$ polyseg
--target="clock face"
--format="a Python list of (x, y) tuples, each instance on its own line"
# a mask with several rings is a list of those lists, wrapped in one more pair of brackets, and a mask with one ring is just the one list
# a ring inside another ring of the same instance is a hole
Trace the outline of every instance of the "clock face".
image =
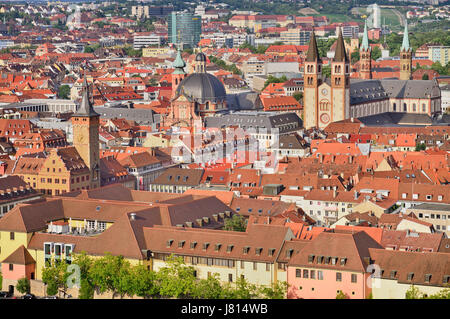
[(320, 116), (320, 121), (325, 124), (329, 122), (330, 120), (330, 116), (327, 114), (325, 113)]
[(323, 95), (327, 95), (328, 92), (326, 88), (324, 88), (323, 90), (322, 88), (322, 93)]

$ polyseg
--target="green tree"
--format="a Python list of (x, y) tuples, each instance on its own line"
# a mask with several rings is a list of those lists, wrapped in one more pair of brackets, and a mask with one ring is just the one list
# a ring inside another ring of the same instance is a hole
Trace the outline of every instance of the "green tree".
[(131, 278), (131, 267), (128, 261), (125, 260), (123, 256), (114, 256), (108, 253), (103, 257), (94, 261), (90, 268), (89, 275), (93, 285), (98, 292), (101, 293), (108, 291), (112, 293), (113, 299), (117, 293), (122, 299), (125, 294), (132, 295)]
[(200, 299), (219, 299), (224, 298), (224, 290), (219, 279), (219, 275), (216, 273), (206, 279), (202, 279), (196, 282), (194, 289), (192, 293), (192, 297)]
[(427, 299), (450, 299), (450, 288), (445, 288), (435, 294), (428, 296)]
[(20, 279), (19, 279), (16, 285), (16, 288), (20, 293), (25, 294), (30, 292), (30, 281), (28, 280), (29, 279), (25, 277)]
[(416, 144), (415, 151), (419, 151), (426, 150), (426, 144), (424, 143), (419, 143), (419, 142)]
[(382, 54), (380, 48), (378, 47), (373, 47), (371, 54), (371, 58), (374, 60), (376, 60), (380, 58)]
[(84, 51), (84, 53), (94, 53), (99, 47), (100, 49), (100, 44), (96, 43), (96, 44), (85, 46)]
[(236, 214), (230, 218), (226, 219), (224, 223), (224, 230), (233, 231), (245, 232), (246, 230), (247, 225), (247, 221), (243, 216)]
[(159, 270), (156, 276), (160, 286), (160, 295), (166, 297), (185, 298), (191, 296), (194, 290), (195, 280), (195, 269), (191, 266), (186, 266), (182, 257), (171, 256), (166, 260), (167, 266)]
[(93, 299), (94, 295), (94, 286), (90, 277), (89, 276), (89, 271), (92, 266), (93, 262), (91, 258), (84, 252), (80, 253), (82, 254), (78, 254), (73, 257), (73, 261), (80, 269), (80, 284), (81, 286), (79, 292), (79, 299)]
[(336, 296), (336, 299), (349, 299), (349, 297), (347, 296), (348, 295), (342, 292), (343, 291), (339, 291)]
[(420, 292), (418, 288), (413, 285), (406, 291), (405, 298), (406, 299), (421, 299), (423, 298), (423, 294)]
[(273, 284), (269, 287), (265, 287), (265, 286), (259, 288), (259, 293), (262, 298), (269, 299), (284, 299), (287, 291), (288, 286), (287, 282), (283, 282), (277, 281), (277, 282)]
[(427, 73), (424, 73), (422, 77), (422, 80), (429, 80), (429, 77)]
[(265, 89), (269, 84), (274, 83), (282, 83), (287, 81), (287, 78), (284, 74), (282, 77), (278, 78), (274, 76), (270, 75), (269, 75), (265, 83), (264, 84), (264, 88), (262, 89)]
[(322, 71), (322, 75), (328, 77), (328, 78), (331, 77), (331, 65), (325, 65), (327, 66), (323, 66)]
[(138, 265), (131, 268), (131, 280), (132, 292), (137, 296), (145, 298), (150, 298), (155, 296), (159, 296), (159, 292), (160, 288), (156, 279), (156, 273), (152, 271), (148, 270), (142, 265)]
[(258, 297), (258, 289), (256, 285), (252, 284), (251, 284), (244, 278), (240, 278), (236, 281), (236, 285), (232, 291), (233, 293), (232, 298), (235, 299), (250, 299)]
[(360, 53), (357, 49), (357, 51), (352, 52), (351, 57), (351, 63), (353, 64), (359, 61), (360, 59)]
[(70, 95), (70, 87), (67, 85), (62, 85), (59, 87), (58, 96), (59, 98), (64, 99), (69, 99)]
[(301, 100), (302, 102), (303, 97), (303, 93), (301, 92), (297, 92), (293, 94), (293, 96), (296, 100), (300, 102)]
[(67, 288), (67, 277), (70, 275), (67, 272), (67, 268), (68, 264), (63, 261), (58, 261), (53, 259), (45, 265), (42, 271), (42, 280), (47, 286), (47, 295), (53, 296), (58, 293), (59, 289), (63, 289), (64, 293)]

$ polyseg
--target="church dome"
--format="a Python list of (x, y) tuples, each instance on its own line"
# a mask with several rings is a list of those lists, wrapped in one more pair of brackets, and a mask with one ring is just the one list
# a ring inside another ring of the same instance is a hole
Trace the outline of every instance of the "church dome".
[(208, 73), (194, 73), (191, 74), (181, 81), (176, 90), (176, 95), (182, 95), (186, 97), (190, 100), (203, 104), (208, 101), (214, 103), (226, 100), (226, 91), (222, 83), (214, 76)]

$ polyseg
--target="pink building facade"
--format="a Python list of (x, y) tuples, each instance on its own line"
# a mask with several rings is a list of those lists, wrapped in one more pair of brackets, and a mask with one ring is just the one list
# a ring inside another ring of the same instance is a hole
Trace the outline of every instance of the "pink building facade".
[(288, 298), (293, 299), (335, 299), (337, 295), (340, 291), (347, 295), (351, 299), (364, 299), (368, 297), (371, 290), (368, 286), (370, 274), (357, 272), (346, 271), (317, 268), (310, 268), (289, 266), (287, 269), (287, 281), (289, 285), (288, 294)]

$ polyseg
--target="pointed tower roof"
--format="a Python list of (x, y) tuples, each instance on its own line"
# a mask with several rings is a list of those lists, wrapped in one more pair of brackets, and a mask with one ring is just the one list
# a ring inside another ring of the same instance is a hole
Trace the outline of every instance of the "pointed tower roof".
[(339, 33), (336, 45), (335, 54), (333, 61), (336, 62), (347, 62), (349, 61), (346, 53), (345, 46), (343, 38), (341, 29), (339, 29)]
[(99, 114), (98, 113), (94, 111), (92, 104), (89, 97), (89, 88), (87, 83), (86, 76), (84, 76), (83, 85), (82, 91), (83, 89), (82, 100), (79, 108), (76, 113), (75, 111), (75, 116), (79, 116), (90, 117), (99, 116)]
[(410, 50), (409, 39), (408, 31), (407, 20), (405, 23), (405, 27), (404, 32), (402, 45), (400, 50), (403, 51), (408, 51)]
[(317, 62), (321, 60), (320, 58), (316, 40), (314, 30), (313, 30), (311, 34), (311, 36), (307, 54), (306, 58), (306, 62)]
[(361, 47), (361, 49), (365, 51), (370, 50), (370, 47), (368, 38), (367, 21), (366, 19), (365, 23), (363, 37)]
[(174, 61), (173, 66), (175, 69), (173, 73), (174, 74), (185, 74), (184, 69), (185, 66), (186, 68), (186, 64), (182, 57), (180, 49), (178, 47), (176, 59)]

